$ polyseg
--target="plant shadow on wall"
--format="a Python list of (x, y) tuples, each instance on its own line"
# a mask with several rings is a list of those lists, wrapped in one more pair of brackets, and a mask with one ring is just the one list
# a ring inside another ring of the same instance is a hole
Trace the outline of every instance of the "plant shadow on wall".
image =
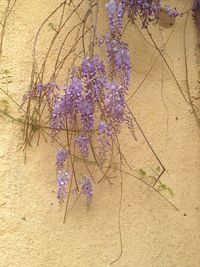
[(3, 0), (2, 2), (1, 0), (0, 7), (1, 12), (0, 15), (0, 60), (1, 58), (3, 46), (3, 42), (6, 29), (6, 24), (7, 26), (8, 19), (11, 13), (12, 12), (17, 0)]
[[(162, 182), (161, 178), (166, 170), (161, 160), (148, 139), (136, 117), (131, 109), (129, 104), (147, 78), (151, 70), (159, 58), (161, 58), (171, 74), (183, 98), (187, 102), (199, 124), (199, 120), (196, 107), (193, 103), (188, 81), (187, 59), (185, 47), (185, 58), (187, 90), (185, 94), (167, 60), (167, 55), (164, 49), (159, 48), (149, 29), (150, 24), (159, 24), (163, 27), (174, 27), (176, 20), (185, 18), (185, 29), (191, 10), (179, 12), (168, 5), (161, 5), (163, 1), (155, 0), (149, 1), (111, 0), (107, 2), (106, 6), (97, 0), (83, 1), (71, 1), (63, 1), (42, 23), (36, 35), (33, 50), (33, 62), (30, 87), (24, 96), (22, 105), (17, 104), (9, 94), (7, 87), (0, 89), (25, 113), (25, 120), (14, 118), (10, 115), (6, 102), (0, 112), (23, 124), (24, 141), (23, 148), (26, 152), (28, 147), (36, 140), (37, 146), (42, 137), (46, 141), (50, 140), (58, 144), (58, 149), (55, 162), (57, 175), (57, 197), (60, 204), (65, 202), (64, 223), (68, 212), (74, 205), (82, 193), (85, 197), (85, 202), (88, 209), (92, 203), (95, 188), (100, 182), (107, 181), (111, 186), (117, 173), (120, 178), (120, 203), (118, 217), (121, 249), (119, 257), (111, 263), (118, 261), (122, 253), (122, 246), (120, 216), (123, 187), (123, 175), (134, 177), (144, 183), (171, 205), (174, 209), (179, 210), (167, 197), (173, 196), (173, 190)], [(133, 24), (147, 42), (157, 50), (158, 55), (142, 82), (133, 93), (130, 89), (132, 67), (128, 44), (124, 40), (124, 35), (129, 24)], [(135, 130), (137, 128), (157, 162), (155, 167), (149, 172), (143, 169), (134, 170), (122, 150), (119, 136), (126, 125), (134, 142), (138, 142)], [(104, 9), (107, 14), (108, 22), (108, 31), (100, 35), (98, 31), (99, 15)], [(147, 34), (151, 43), (144, 37), (143, 32)], [(47, 46), (46, 39), (50, 39)], [(8, 78), (4, 75), (4, 80)], [(164, 190), (166, 194), (162, 194)]]
[(14, 118), (11, 113), (10, 108), (10, 103), (8, 100), (8, 98), (17, 106), (20, 107), (20, 105), (13, 99), (9, 93), (9, 87), (12, 82), (13, 84), (13, 78), (11, 73), (10, 70), (2, 67), (1, 60), (3, 49), (3, 43), (6, 31), (7, 24), (10, 16), (16, 4), (17, 0), (5, 0), (0, 2), (0, 89), (7, 97), (0, 100), (0, 112), (3, 116), (4, 115), (17, 122), (24, 123), (23, 117), (21, 118)]

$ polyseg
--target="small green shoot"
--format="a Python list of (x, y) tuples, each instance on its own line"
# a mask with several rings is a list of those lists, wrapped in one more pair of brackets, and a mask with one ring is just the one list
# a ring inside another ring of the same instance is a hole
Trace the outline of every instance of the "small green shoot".
[[(143, 169), (139, 169), (138, 172), (139, 175), (141, 179), (145, 180), (150, 179), (151, 183), (154, 183), (157, 179), (159, 176), (161, 170), (160, 166), (159, 166), (155, 168), (151, 168), (151, 171), (152, 173), (148, 175)], [(158, 179), (158, 184), (157, 191), (164, 191), (168, 192), (171, 196), (174, 196), (174, 193), (172, 189), (165, 184), (163, 183), (159, 180)]]

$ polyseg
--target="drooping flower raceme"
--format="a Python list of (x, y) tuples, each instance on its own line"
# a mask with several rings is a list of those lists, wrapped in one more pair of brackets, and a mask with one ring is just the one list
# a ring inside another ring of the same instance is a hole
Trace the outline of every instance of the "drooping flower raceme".
[(70, 84), (67, 93), (66, 105), (67, 105), (66, 109), (67, 115), (69, 119), (69, 120), (71, 124), (74, 120), (76, 116), (76, 114), (79, 110), (80, 109), (80, 105), (82, 97), (82, 87), (81, 80), (77, 77), (73, 77), (70, 82)]
[(56, 156), (56, 165), (58, 170), (60, 170), (64, 168), (64, 163), (66, 160), (68, 156), (68, 152), (69, 153), (66, 149), (58, 149)]
[(123, 1), (110, 0), (106, 5), (108, 17), (109, 19), (109, 23), (111, 34), (116, 37), (121, 35), (122, 31), (122, 23), (125, 10), (126, 6), (126, 1), (122, 0)]
[(87, 158), (89, 153), (88, 146), (89, 142), (88, 137), (83, 135), (83, 134), (80, 135), (75, 137), (75, 141), (78, 145), (81, 153), (83, 157)]
[(58, 186), (57, 197), (60, 204), (63, 202), (67, 194), (67, 186), (69, 182), (70, 176), (71, 176), (70, 173), (69, 173), (64, 170), (60, 170), (58, 171), (57, 184)]
[(113, 134), (111, 126), (107, 125), (109, 124), (104, 121), (101, 121), (99, 124), (98, 131), (98, 135), (99, 135), (98, 139), (99, 145), (99, 157), (100, 165), (103, 165), (106, 159), (106, 155), (108, 151), (110, 146), (110, 142)]
[(86, 94), (88, 95), (84, 98), (83, 97), (80, 104), (81, 122), (84, 130), (88, 132), (93, 129), (94, 122), (93, 105), (93, 99), (91, 93), (90, 94)]
[(106, 5), (107, 9), (110, 27), (111, 33), (115, 33), (115, 17), (117, 9), (117, 2), (114, 0), (110, 0)]
[(194, 13), (192, 13), (194, 20), (195, 25), (198, 31), (200, 31), (200, 0), (193, 0), (193, 4), (192, 11)]
[[(160, 16), (162, 9), (162, 0), (127, 0), (126, 2), (129, 20), (130, 19), (133, 23), (138, 16), (141, 20), (143, 29), (148, 27), (150, 23), (157, 23), (157, 22), (160, 17)], [(180, 15), (176, 8), (173, 8), (168, 5), (164, 6), (164, 7), (169, 16), (176, 16)]]
[(60, 130), (63, 128), (63, 124), (66, 118), (66, 99), (66, 89), (63, 95), (58, 97), (55, 102), (54, 109), (52, 113), (52, 118), (51, 123), (52, 133), (55, 135)]
[(36, 101), (42, 96), (46, 98), (47, 105), (49, 113), (51, 113), (55, 102), (55, 100), (58, 96), (58, 93), (60, 89), (56, 81), (52, 80), (52, 81), (46, 84), (44, 84), (41, 82), (37, 82), (36, 85), (29, 89), (25, 95), (23, 96), (22, 103), (21, 107), (22, 106), (29, 100)]
[[(127, 10), (129, 19), (134, 23), (137, 17), (141, 18), (143, 28), (147, 28), (151, 22), (156, 23), (158, 20), (160, 16), (162, 8), (162, 0), (111, 0), (106, 4), (109, 21), (109, 24), (111, 33), (116, 37), (116, 36), (121, 34), (122, 30), (122, 22), (125, 11), (126, 10)], [(165, 5), (165, 9), (169, 16), (176, 16), (180, 15), (176, 8), (172, 8), (171, 6), (167, 5)]]
[(112, 72), (116, 74), (119, 78), (121, 85), (126, 89), (128, 89), (129, 81), (130, 83), (131, 69), (131, 63), (128, 45), (122, 41), (117, 39), (112, 39), (109, 33), (106, 36), (107, 58), (108, 57), (109, 64), (112, 68)]
[(92, 201), (93, 193), (92, 182), (92, 178), (89, 176), (84, 176), (81, 182), (82, 188), (82, 190), (86, 197), (86, 206), (89, 207), (91, 205)]
[(124, 120), (125, 102), (123, 90), (123, 86), (119, 85), (114, 81), (110, 83), (107, 89), (107, 98), (106, 108), (109, 115), (108, 117), (109, 119), (110, 124), (111, 124), (113, 129), (117, 132), (119, 131), (119, 128), (121, 124), (122, 124)]

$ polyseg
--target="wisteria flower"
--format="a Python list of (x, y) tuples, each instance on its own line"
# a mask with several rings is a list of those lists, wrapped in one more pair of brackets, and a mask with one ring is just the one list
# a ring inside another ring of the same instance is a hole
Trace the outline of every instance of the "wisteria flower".
[(81, 103), (80, 104), (81, 122), (83, 126), (84, 130), (88, 132), (93, 129), (94, 122), (93, 105), (93, 100), (91, 94), (88, 94), (88, 96), (82, 99)]
[(106, 38), (107, 55), (109, 62), (110, 67), (111, 65), (112, 71), (112, 72), (117, 74), (119, 76), (121, 84), (123, 85), (125, 89), (128, 89), (129, 81), (130, 83), (131, 69), (131, 61), (129, 52), (128, 45), (120, 40), (112, 39), (110, 35), (108, 34), (107, 33)]
[(62, 129), (64, 122), (66, 118), (66, 105), (67, 101), (66, 96), (67, 98), (66, 92), (66, 90), (63, 95), (57, 98), (56, 102), (55, 100), (54, 108), (52, 113), (52, 117), (51, 126), (53, 134), (54, 135), (61, 129)]
[(59, 202), (61, 205), (66, 197), (67, 193), (66, 189), (67, 191), (67, 185), (68, 185), (71, 174), (70, 173), (65, 171), (66, 170), (59, 170), (58, 172), (57, 183), (58, 187), (57, 196)]
[(88, 137), (82, 134), (80, 135), (75, 137), (75, 141), (78, 145), (81, 153), (83, 156), (84, 157), (88, 157), (89, 152), (88, 149), (89, 140)]
[(70, 82), (69, 89), (68, 89), (66, 101), (67, 101), (66, 106), (67, 104), (66, 110), (69, 117), (73, 120), (76, 115), (76, 114), (79, 110), (82, 97), (82, 84), (80, 79), (75, 77), (73, 77)]
[(89, 176), (84, 176), (83, 180), (81, 181), (82, 189), (82, 190), (86, 197), (86, 206), (89, 207), (91, 205), (93, 196), (92, 180), (93, 179)]
[(103, 165), (106, 159), (106, 155), (108, 150), (110, 146), (110, 140), (112, 135), (112, 131), (111, 126), (108, 125), (105, 121), (101, 121), (98, 128), (98, 135), (99, 135), (98, 139), (99, 145), (99, 156), (100, 164)]
[(66, 149), (60, 149), (57, 151), (56, 158), (56, 165), (58, 169), (63, 169), (64, 167), (64, 163), (66, 160), (68, 156), (68, 152), (69, 153)]
[(111, 0), (106, 4), (107, 12), (108, 10), (108, 15), (110, 27), (111, 32), (114, 33), (115, 31), (115, 16), (117, 9), (117, 5), (116, 0)]
[(106, 105), (107, 113), (109, 114), (110, 122), (115, 130), (118, 131), (119, 129), (120, 124), (124, 121), (125, 101), (123, 91), (123, 87), (120, 85), (116, 85), (118, 84), (114, 81), (108, 85), (107, 92), (107, 98), (106, 96), (107, 101)]

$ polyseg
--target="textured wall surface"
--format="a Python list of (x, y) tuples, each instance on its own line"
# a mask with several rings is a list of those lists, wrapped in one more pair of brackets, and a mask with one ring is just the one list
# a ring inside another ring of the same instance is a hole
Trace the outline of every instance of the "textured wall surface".
[[(184, 101), (172, 76), (153, 46), (147, 34), (142, 35), (135, 26), (129, 25), (126, 30), (126, 39), (130, 45), (133, 67), (133, 78), (130, 95), (135, 90), (144, 78), (153, 63), (157, 59), (147, 78), (129, 104), (150, 142), (164, 164), (167, 171), (161, 180), (174, 191), (173, 198), (167, 191), (162, 193), (179, 208), (178, 212), (158, 194), (144, 184), (130, 176), (123, 174), (123, 191), (121, 213), (122, 256), (113, 266), (128, 267), (200, 267), (200, 167), (199, 130), (189, 105)], [(120, 194), (119, 172), (112, 187), (106, 181), (95, 187), (94, 201), (88, 212), (81, 199), (68, 217), (67, 223), (63, 224), (64, 207), (59, 208), (55, 192), (56, 188), (54, 158), (56, 145), (42, 141), (40, 145), (28, 148), (26, 164), (24, 161), (24, 154), (20, 147), (22, 143), (22, 133), (20, 124), (1, 114), (0, 121), (0, 266), (22, 267), (26, 266), (37, 267), (41, 266), (48, 267), (106, 267), (119, 256), (120, 248), (118, 217)], [(33, 41), (39, 26), (47, 15), (58, 5), (61, 1), (33, 0), (18, 0), (9, 18), (4, 38), (3, 51), (0, 61), (0, 68), (11, 70), (13, 83), (9, 84), (9, 93), (15, 101), (20, 102), (22, 96), (29, 86), (31, 70)], [(150, 30), (158, 45), (162, 50), (184, 92), (186, 91), (184, 56), (184, 28), (186, 16), (177, 19), (173, 27), (164, 29), (152, 26)], [(155, 168), (159, 165), (136, 126), (135, 129), (138, 141), (134, 142), (126, 128), (122, 133), (121, 140), (124, 153), (134, 169), (143, 169), (151, 175), (151, 168)], [(198, 97), (198, 64), (196, 56), (196, 34), (191, 16), (186, 27), (186, 45), (190, 87), (193, 95)], [(4, 108), (4, 100), (8, 100), (8, 112), (15, 117), (24, 115), (1, 91), (0, 96), (0, 109)], [(170, 1), (181, 10), (189, 10), (192, 1), (184, 0)], [(45, 48), (45, 35), (41, 46)]]

